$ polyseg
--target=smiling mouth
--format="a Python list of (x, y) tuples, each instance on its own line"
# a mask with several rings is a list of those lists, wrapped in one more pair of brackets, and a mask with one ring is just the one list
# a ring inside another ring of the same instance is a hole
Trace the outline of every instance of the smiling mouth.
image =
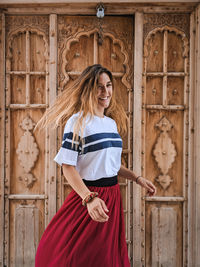
[(102, 100), (106, 100), (110, 97), (103, 97), (105, 98), (102, 97), (98, 99)]

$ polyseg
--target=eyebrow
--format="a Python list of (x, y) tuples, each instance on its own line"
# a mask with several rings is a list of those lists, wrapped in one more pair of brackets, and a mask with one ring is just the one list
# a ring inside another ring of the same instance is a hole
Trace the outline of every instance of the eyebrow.
[[(113, 82), (109, 81), (105, 84), (111, 83)], [(98, 85), (104, 85), (102, 83), (98, 83)]]

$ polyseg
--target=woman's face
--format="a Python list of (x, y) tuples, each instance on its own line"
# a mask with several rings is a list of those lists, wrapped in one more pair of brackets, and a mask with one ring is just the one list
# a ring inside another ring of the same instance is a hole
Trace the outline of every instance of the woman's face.
[(97, 109), (104, 112), (104, 109), (108, 107), (110, 103), (112, 95), (112, 83), (109, 77), (106, 73), (102, 73), (99, 77), (97, 88)]

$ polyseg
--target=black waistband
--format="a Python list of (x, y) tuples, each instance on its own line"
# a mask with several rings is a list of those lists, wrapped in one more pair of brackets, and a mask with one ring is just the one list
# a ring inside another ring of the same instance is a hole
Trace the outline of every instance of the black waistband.
[(118, 183), (117, 176), (113, 176), (113, 177), (102, 178), (97, 180), (91, 181), (83, 179), (83, 180), (85, 184), (85, 185), (89, 186), (104, 187), (112, 186), (117, 184)]

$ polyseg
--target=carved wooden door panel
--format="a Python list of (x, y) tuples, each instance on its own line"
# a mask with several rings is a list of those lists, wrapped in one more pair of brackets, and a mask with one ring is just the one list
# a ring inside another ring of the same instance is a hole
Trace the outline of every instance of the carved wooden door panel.
[(6, 45), (5, 49), (6, 59), (6, 81), (5, 102), (6, 106), (5, 133), (5, 169), (4, 192), (5, 199), (4, 216), (4, 266), (34, 266), (34, 261), (37, 245), (45, 225), (45, 216), (46, 208), (45, 201), (47, 193), (45, 186), (45, 177), (47, 180), (48, 171), (45, 167), (45, 161), (47, 167), (48, 156), (47, 152), (48, 146), (45, 140), (45, 132), (40, 132), (33, 133), (34, 124), (39, 120), (48, 104), (48, 48), (49, 16), (6, 16), (5, 21)]
[[(132, 98), (133, 76), (133, 17), (106, 17), (100, 21), (95, 17), (79, 17), (59, 16), (58, 19), (58, 88), (59, 92), (66, 89), (67, 87), (81, 72), (85, 68), (89, 65), (99, 63), (111, 70), (116, 81), (115, 88), (118, 98), (122, 98), (125, 109), (130, 118), (131, 123), (132, 121)], [(132, 256), (132, 251), (131, 247), (132, 241), (132, 229), (131, 220), (132, 208), (130, 202), (132, 191), (132, 185), (130, 182), (120, 179), (120, 183), (124, 206), (124, 211), (126, 227), (126, 235), (130, 256)], [(132, 168), (132, 124), (131, 124), (126, 137), (123, 141), (123, 161), (128, 168)], [(69, 186), (64, 178), (60, 176), (60, 170), (58, 170), (58, 176), (60, 177), (58, 181), (58, 196), (59, 206), (61, 205), (68, 194), (70, 190)], [(59, 138), (59, 144), (61, 143), (62, 133), (63, 130), (61, 128)]]
[[(107, 17), (101, 22), (95, 17), (76, 17), (58, 16), (53, 14), (48, 16), (5, 16), (5, 28), (3, 28), (4, 20), (1, 24), (3, 35), (5, 32), (5, 53), (6, 57), (5, 84), (5, 95), (1, 104), (2, 110), (5, 114), (4, 136), (0, 139), (5, 141), (5, 158), (0, 161), (5, 163), (5, 172), (2, 190), (2, 197), (1, 201), (4, 211), (0, 226), (4, 229), (1, 254), (4, 258), (4, 266), (34, 266), (35, 253), (41, 236), (46, 226), (63, 202), (70, 190), (59, 169), (53, 161), (56, 151), (60, 144), (62, 135), (62, 129), (58, 129), (58, 145), (56, 145), (56, 136), (55, 131), (49, 130), (42, 132), (33, 132), (34, 125), (40, 118), (45, 110), (54, 100), (57, 94), (69, 84), (86, 66), (96, 63), (100, 63), (112, 71), (116, 81), (116, 91), (117, 97), (122, 97), (125, 108), (132, 122), (133, 48), (133, 17)], [(132, 194), (132, 183), (120, 179), (120, 183), (124, 206), (124, 211), (126, 227), (126, 235), (130, 256), (132, 255), (132, 230), (131, 219), (132, 209), (130, 201)], [(128, 167), (132, 169), (132, 123), (131, 123), (126, 138), (124, 138), (123, 161)], [(56, 84), (57, 65), (58, 67), (58, 89)], [(58, 65), (57, 62), (57, 47), (58, 49)]]
[(178, 20), (175, 15), (145, 15), (144, 60), (143, 93), (143, 120), (142, 118), (143, 131), (142, 167), (144, 175), (148, 175), (156, 185), (158, 190), (156, 197), (143, 197), (143, 203), (145, 219), (143, 222), (145, 231), (142, 246), (145, 251), (145, 266), (153, 267), (160, 266), (168, 266), (172, 267), (187, 266), (187, 235), (188, 231), (187, 220), (188, 164), (188, 110), (189, 82), (188, 78), (189, 72), (189, 48), (188, 39), (189, 15), (180, 15)]

